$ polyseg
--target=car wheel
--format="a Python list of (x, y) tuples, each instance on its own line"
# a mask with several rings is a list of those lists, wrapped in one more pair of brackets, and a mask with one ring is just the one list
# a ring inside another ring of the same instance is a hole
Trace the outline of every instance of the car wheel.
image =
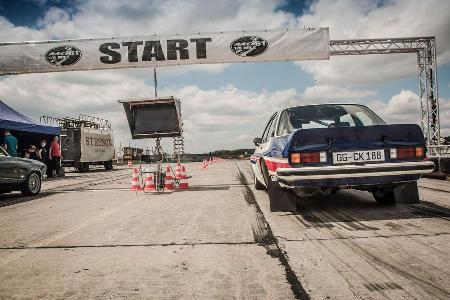
[(254, 176), (254, 185), (256, 190), (266, 190), (266, 186), (259, 181), (256, 176), (255, 174)]
[(297, 208), (296, 204), (297, 200), (295, 194), (291, 190), (283, 189), (277, 181), (272, 181), (272, 180), (266, 166), (264, 161), (261, 161), (261, 167), (264, 179), (267, 187), (270, 205), (270, 212), (296, 212)]
[(106, 170), (112, 170), (113, 168), (113, 162), (111, 161), (106, 161), (108, 162), (104, 162), (105, 171)]
[(41, 177), (39, 173), (31, 173), (25, 182), (23, 186), (21, 191), (23, 195), (31, 196), (36, 195), (40, 192), (41, 188)]
[(270, 181), (268, 170), (264, 160), (262, 158), (260, 162), (261, 171), (265, 184), (268, 190), (269, 185), (269, 181)]
[(65, 177), (65, 172), (64, 168), (61, 167), (58, 171), (57, 173), (58, 177)]
[(80, 164), (78, 168), (79, 171), (82, 172), (88, 172), (89, 170), (89, 164), (87, 163), (80, 163)]
[(420, 203), (420, 199), (417, 184), (417, 182), (415, 181), (400, 185), (394, 188), (394, 192), (395, 198), (396, 203), (407, 204), (415, 204)]
[(272, 181), (269, 177), (268, 192), (270, 204), (270, 212), (297, 212), (297, 198), (295, 194), (290, 190), (282, 188), (278, 182), (279, 181)]
[(373, 196), (378, 203), (382, 205), (391, 205), (395, 204), (395, 195), (393, 190), (381, 189), (377, 189), (372, 192)]

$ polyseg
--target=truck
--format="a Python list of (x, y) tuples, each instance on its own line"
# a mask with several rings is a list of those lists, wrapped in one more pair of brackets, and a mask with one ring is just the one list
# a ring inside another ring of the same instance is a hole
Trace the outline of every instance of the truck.
[[(67, 167), (75, 167), (81, 172), (87, 172), (92, 165), (103, 165), (106, 170), (113, 170), (113, 160), (115, 156), (114, 138), (110, 122), (102, 119), (80, 115), (78, 119), (72, 118), (53, 118), (52, 123), (57, 122), (61, 128), (61, 142), (62, 166)], [(48, 117), (43, 120), (50, 120)]]

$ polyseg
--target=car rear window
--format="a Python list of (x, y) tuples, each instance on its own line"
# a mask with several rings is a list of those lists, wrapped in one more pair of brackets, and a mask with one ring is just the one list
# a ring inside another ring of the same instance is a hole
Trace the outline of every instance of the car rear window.
[(280, 118), (279, 134), (288, 134), (297, 129), (322, 128), (350, 127), (363, 126), (381, 125), (385, 124), (383, 120), (365, 106), (345, 104), (341, 105), (334, 105), (315, 105), (289, 108), (284, 112), (287, 112), (287, 117), (283, 118)]

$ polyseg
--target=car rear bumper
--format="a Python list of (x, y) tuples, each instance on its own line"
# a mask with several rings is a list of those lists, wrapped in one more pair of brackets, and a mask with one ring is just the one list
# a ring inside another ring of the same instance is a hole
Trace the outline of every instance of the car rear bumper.
[(283, 185), (290, 187), (319, 186), (351, 186), (368, 185), (387, 184), (399, 182), (411, 181), (419, 179), (421, 175), (432, 172), (434, 168), (434, 163), (430, 161), (421, 161), (417, 162), (387, 163), (358, 165), (327, 166), (319, 167), (285, 168), (279, 168), (276, 172), (276, 179)]

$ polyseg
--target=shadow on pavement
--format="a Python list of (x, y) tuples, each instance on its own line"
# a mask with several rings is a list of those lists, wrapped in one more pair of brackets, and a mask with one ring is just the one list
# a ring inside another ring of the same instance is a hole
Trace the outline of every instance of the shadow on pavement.
[(230, 189), (230, 185), (220, 185), (208, 186), (206, 185), (202, 186), (198, 185), (200, 186), (190, 186), (189, 189), (185, 189), (177, 190), (177, 192), (181, 192), (198, 191), (213, 191), (224, 190), (228, 190)]
[(334, 195), (300, 198), (297, 201), (297, 211), (294, 215), (301, 217), (304, 221), (314, 224), (325, 224), (335, 222), (353, 222), (379, 220), (393, 220), (423, 218), (450, 218), (450, 209), (431, 203), (423, 201), (418, 204), (400, 204), (388, 206), (383, 206), (378, 204), (369, 193), (354, 191), (340, 191)]
[(46, 192), (44, 191), (35, 196), (24, 196), (19, 192), (14, 192), (6, 194), (0, 194), (0, 207), (4, 207), (36, 200), (42, 198), (56, 194), (58, 192)]

